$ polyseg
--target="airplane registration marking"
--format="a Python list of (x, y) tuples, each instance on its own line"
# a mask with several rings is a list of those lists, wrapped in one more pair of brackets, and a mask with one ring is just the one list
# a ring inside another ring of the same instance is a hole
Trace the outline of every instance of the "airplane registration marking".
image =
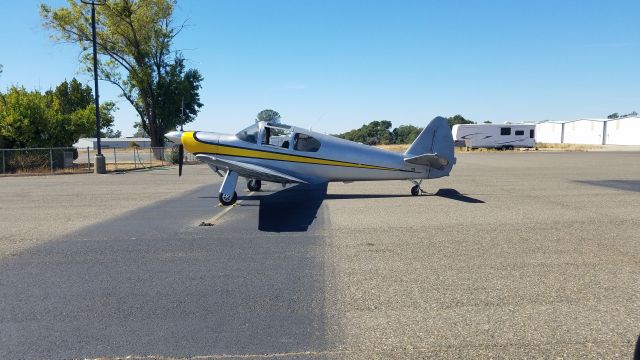
[(407, 170), (383, 167), (379, 166), (346, 162), (334, 160), (325, 159), (288, 154), (284, 154), (263, 150), (258, 150), (215, 144), (205, 143), (195, 137), (195, 132), (185, 132), (182, 136), (182, 143), (188, 151), (195, 154), (200, 153), (204, 153), (253, 158), (314, 164), (350, 167), (381, 170), (400, 171), (412, 172)]

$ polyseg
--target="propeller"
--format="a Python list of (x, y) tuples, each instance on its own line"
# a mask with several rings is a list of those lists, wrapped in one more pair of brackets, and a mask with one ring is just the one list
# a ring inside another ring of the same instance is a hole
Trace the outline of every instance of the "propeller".
[[(184, 147), (182, 143), (182, 141), (181, 140), (178, 149), (179, 161), (178, 159), (179, 173), (179, 177), (181, 177), (182, 173), (183, 164), (184, 158)], [(183, 132), (184, 116), (184, 96), (181, 100), (181, 116), (180, 131), (181, 136)]]
[[(184, 147), (181, 141), (178, 147), (178, 156), (179, 154), (178, 164), (179, 176), (183, 175), (182, 174), (182, 172), (184, 157)], [(183, 129), (182, 125), (181, 124), (180, 131), (182, 134)]]

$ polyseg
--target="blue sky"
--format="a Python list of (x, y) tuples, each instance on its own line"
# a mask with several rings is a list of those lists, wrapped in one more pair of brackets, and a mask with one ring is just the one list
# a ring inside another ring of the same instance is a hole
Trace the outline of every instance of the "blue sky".
[[(601, 117), (613, 112), (640, 111), (640, 1), (524, 1), (408, 1), (291, 0), (215, 1), (179, 0), (175, 17), (178, 22), (186, 20), (189, 25), (176, 40), (175, 48), (184, 52), (190, 66), (199, 69), (204, 77), (201, 95), (204, 107), (191, 129), (233, 132), (251, 123), (260, 109), (271, 108), (280, 112), (285, 122), (329, 133), (341, 132), (375, 120), (391, 120), (395, 126), (405, 124), (423, 125), (433, 116), (461, 114), (474, 121), (515, 121), (564, 120), (586, 117)], [(0, 79), (0, 90), (14, 84), (45, 90), (75, 76), (90, 85), (91, 77), (78, 73), (79, 48), (70, 45), (52, 43), (40, 24), (37, 1), (6, 1), (0, 13), (0, 63), (5, 67)], [(119, 108), (115, 127), (129, 136), (137, 116), (113, 86), (101, 83), (101, 99), (117, 101)], [(53, 6), (65, 5), (62, 0), (43, 0)]]

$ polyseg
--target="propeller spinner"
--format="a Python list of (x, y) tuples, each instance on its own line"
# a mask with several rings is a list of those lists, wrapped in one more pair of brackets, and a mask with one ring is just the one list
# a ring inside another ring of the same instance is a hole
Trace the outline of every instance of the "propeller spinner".
[(178, 164), (179, 176), (183, 175), (182, 174), (182, 172), (184, 157), (184, 147), (181, 140), (183, 132), (182, 125), (180, 131), (172, 131), (164, 135), (167, 138), (178, 145)]

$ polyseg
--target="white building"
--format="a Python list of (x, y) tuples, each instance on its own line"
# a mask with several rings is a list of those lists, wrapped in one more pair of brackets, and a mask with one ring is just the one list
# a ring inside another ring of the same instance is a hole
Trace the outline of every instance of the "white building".
[(559, 144), (563, 142), (564, 128), (564, 123), (560, 122), (543, 122), (535, 125), (535, 139), (536, 143), (540, 143)]
[(562, 143), (571, 144), (582, 144), (601, 145), (605, 144), (605, 125), (607, 121), (606, 119), (582, 119), (571, 121), (564, 123), (564, 131)]
[(606, 126), (606, 139), (605, 137), (606, 144), (617, 145), (640, 145), (640, 117), (624, 117), (626, 118), (614, 119), (607, 121)]
[[(130, 138), (101, 138), (101, 148), (126, 148), (131, 147), (132, 143), (136, 144), (141, 148), (147, 148), (151, 147), (151, 140), (148, 138)], [(93, 149), (97, 148), (97, 138), (80, 138), (73, 146), (74, 148), (83, 149)], [(171, 146), (171, 142), (164, 145), (167, 146)]]

